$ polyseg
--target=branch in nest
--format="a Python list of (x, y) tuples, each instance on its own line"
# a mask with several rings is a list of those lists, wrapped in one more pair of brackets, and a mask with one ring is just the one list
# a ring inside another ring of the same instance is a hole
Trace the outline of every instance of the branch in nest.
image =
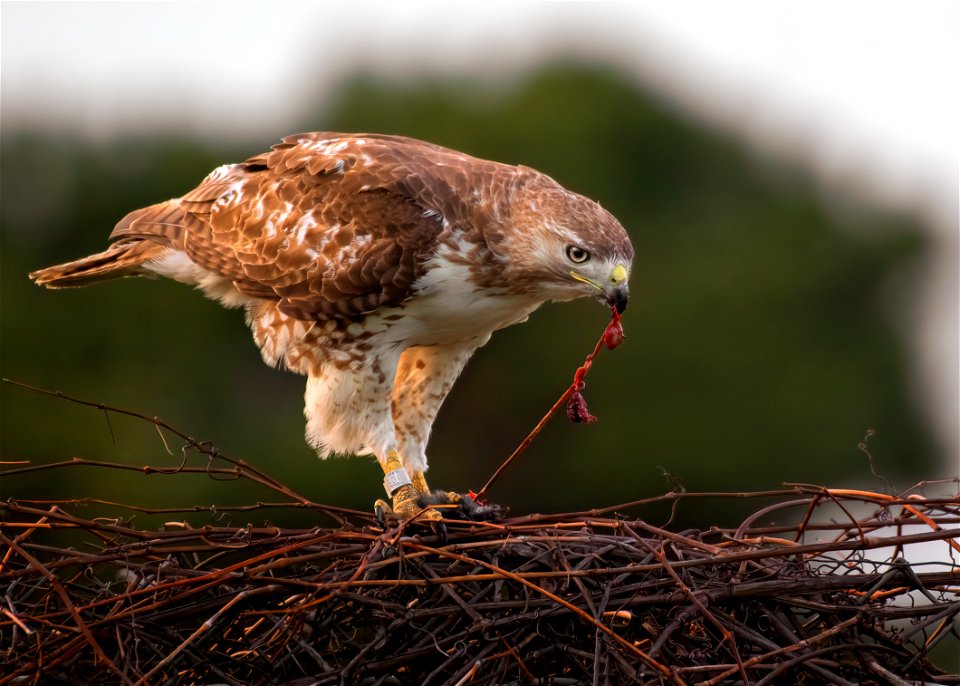
[[(169, 525), (158, 531), (139, 530), (120, 518), (87, 520), (77, 514), (78, 501), (8, 502), (2, 505), (0, 581), (4, 603), (0, 624), (3, 684), (19, 677), (54, 682), (164, 683), (169, 682), (302, 683), (626, 683), (671, 684), (775, 683), (784, 678), (844, 684), (895, 673), (908, 682), (957, 683), (926, 659), (929, 648), (956, 637), (960, 579), (953, 549), (960, 508), (956, 497), (925, 501), (916, 494), (892, 496), (797, 485), (778, 494), (798, 514), (792, 523), (758, 526), (754, 515), (737, 529), (674, 533), (635, 519), (578, 513), (518, 517), (496, 523), (450, 521), (445, 544), (425, 532), (382, 531), (370, 514), (339, 511), (342, 523), (331, 529)], [(804, 514), (812, 502), (872, 504), (869, 516), (834, 523)], [(944, 563), (930, 569), (904, 559), (921, 542), (938, 542)], [(83, 537), (83, 544), (64, 545), (53, 535), (65, 529)], [(256, 504), (237, 509), (268, 512), (272, 506)], [(687, 493), (662, 496), (667, 499), (704, 497)]]

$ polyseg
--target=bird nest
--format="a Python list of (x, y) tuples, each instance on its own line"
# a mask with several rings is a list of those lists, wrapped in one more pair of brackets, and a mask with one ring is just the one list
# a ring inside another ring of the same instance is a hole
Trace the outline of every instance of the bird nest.
[[(928, 661), (928, 652), (941, 641), (956, 641), (959, 607), (956, 527), (960, 517), (959, 498), (924, 498), (914, 492), (893, 495), (795, 484), (776, 492), (727, 494), (670, 493), (644, 502), (588, 512), (513, 517), (495, 522), (447, 521), (445, 536), (412, 522), (382, 526), (371, 514), (299, 502), (238, 508), (265, 520), (273, 508), (311, 508), (332, 526), (307, 529), (221, 525), (192, 526), (181, 518), (148, 531), (127, 520), (131, 507), (110, 503), (117, 517), (85, 519), (91, 501), (5, 501), (0, 531), (0, 683), (235, 684), (605, 684), (960, 683)], [(676, 531), (614, 512), (635, 512), (645, 504), (735, 497), (762, 497), (769, 503), (734, 528)], [(931, 545), (940, 564), (928, 568), (912, 558), (919, 544)], [(63, 543), (64, 530), (80, 537)]]
[[(381, 522), (372, 514), (315, 503), (245, 462), (223, 454), (153, 416), (14, 384), (154, 425), (167, 449), (170, 434), (182, 440), (183, 462), (172, 469), (76, 459), (54, 464), (6, 463), (5, 486), (24, 474), (80, 467), (167, 475), (198, 473), (255, 483), (281, 502), (229, 507), (148, 508), (99, 500), (5, 500), (0, 509), (0, 683), (223, 684), (676, 684), (891, 683), (960, 684), (960, 674), (947, 674), (928, 658), (938, 648), (956, 651), (960, 610), (959, 480), (921, 484), (898, 494), (794, 484), (775, 491), (744, 493), (690, 493), (680, 489), (645, 500), (586, 512), (518, 516), (489, 521), (460, 520), (452, 509), (440, 530), (417, 523)], [(732, 529), (706, 522), (698, 531), (651, 523), (651, 507), (752, 498), (765, 504)], [(308, 529), (230, 524), (236, 513), (264, 523), (292, 510), (306, 511), (327, 525)], [(572, 399), (587, 417), (579, 374), (551, 412)], [(550, 412), (481, 490), (483, 494), (549, 418)], [(161, 525), (137, 527), (133, 516), (143, 513), (169, 518)]]

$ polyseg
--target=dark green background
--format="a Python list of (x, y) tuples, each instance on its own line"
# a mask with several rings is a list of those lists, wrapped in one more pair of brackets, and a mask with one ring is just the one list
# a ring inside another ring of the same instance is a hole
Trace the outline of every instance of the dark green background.
[[(585, 394), (599, 423), (575, 426), (557, 417), (492, 494), (516, 512), (571, 510), (634, 500), (670, 489), (660, 466), (692, 490), (764, 490), (791, 481), (879, 487), (857, 445), (869, 428), (877, 432), (870, 445), (880, 471), (900, 485), (936, 475), (930, 440), (905, 389), (906, 347), (890, 325), (899, 275), (925, 249), (918, 227), (901, 218), (827, 211), (804, 173), (765, 160), (672, 112), (613, 71), (561, 62), (506, 84), (441, 81), (394, 84), (361, 75), (344, 83), (335, 101), (320, 103), (300, 130), (384, 131), (420, 137), (483, 157), (535, 167), (606, 206), (629, 229), (636, 251), (624, 346), (599, 358)], [(215, 166), (260, 152), (290, 131), (277, 131), (275, 138), (228, 144), (168, 135), (94, 143), (40, 134), (3, 135), (2, 163), (2, 371), (5, 376), (154, 415), (257, 465), (316, 500), (365, 509), (382, 493), (379, 469), (371, 459), (318, 461), (303, 440), (302, 378), (263, 366), (239, 311), (228, 311), (178, 283), (138, 279), (55, 293), (34, 287), (25, 276), (29, 270), (101, 250), (113, 224), (131, 209), (185, 193)], [(439, 415), (430, 449), (432, 484), (450, 489), (478, 488), (560, 394), (608, 319), (602, 307), (587, 301), (545, 306), (526, 324), (500, 332), (478, 352)], [(158, 466), (179, 464), (180, 456), (168, 456), (151, 425), (115, 417), (110, 431), (102, 413), (4, 385), (2, 391), (2, 453), (5, 460), (57, 461), (75, 456)], [(4, 479), (3, 496), (88, 496), (153, 505), (247, 502), (275, 497), (257, 489), (198, 476), (166, 477), (77, 469)], [(737, 515), (712, 502), (706, 514), (693, 505), (680, 509), (681, 520), (702, 526)]]

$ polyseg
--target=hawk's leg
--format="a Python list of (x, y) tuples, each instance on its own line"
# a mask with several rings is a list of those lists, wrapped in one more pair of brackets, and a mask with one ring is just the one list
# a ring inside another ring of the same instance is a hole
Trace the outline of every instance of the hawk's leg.
[(416, 346), (408, 348), (400, 356), (394, 383), (391, 406), (399, 454), (416, 490), (428, 498), (431, 505), (459, 504), (461, 497), (454, 493), (431, 493), (424, 476), (427, 467), (426, 448), (432, 426), (440, 407), (458, 376), (474, 351), (488, 340), (489, 335), (481, 335), (467, 340), (444, 345)]
[(402, 465), (395, 450), (390, 450), (386, 459), (380, 463), (385, 475), (384, 482), (385, 489), (393, 501), (392, 508), (388, 506), (381, 500), (376, 503), (377, 509), (383, 511), (392, 511), (396, 516), (405, 521), (419, 515), (418, 519), (426, 521), (439, 521), (443, 515), (428, 506), (424, 507), (420, 505), (421, 496), (427, 493), (425, 480), (420, 472), (416, 473), (420, 477), (412, 479), (407, 471)]

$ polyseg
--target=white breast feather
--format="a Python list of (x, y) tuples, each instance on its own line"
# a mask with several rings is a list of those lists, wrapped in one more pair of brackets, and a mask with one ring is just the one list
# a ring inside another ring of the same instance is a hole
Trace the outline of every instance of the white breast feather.
[(428, 262), (425, 274), (415, 285), (418, 294), (400, 310), (405, 317), (386, 333), (391, 342), (418, 345), (448, 344), (472, 339), (525, 320), (544, 301), (531, 296), (510, 294), (504, 289), (481, 288), (477, 286), (469, 266), (450, 259), (451, 251), (447, 247)]

